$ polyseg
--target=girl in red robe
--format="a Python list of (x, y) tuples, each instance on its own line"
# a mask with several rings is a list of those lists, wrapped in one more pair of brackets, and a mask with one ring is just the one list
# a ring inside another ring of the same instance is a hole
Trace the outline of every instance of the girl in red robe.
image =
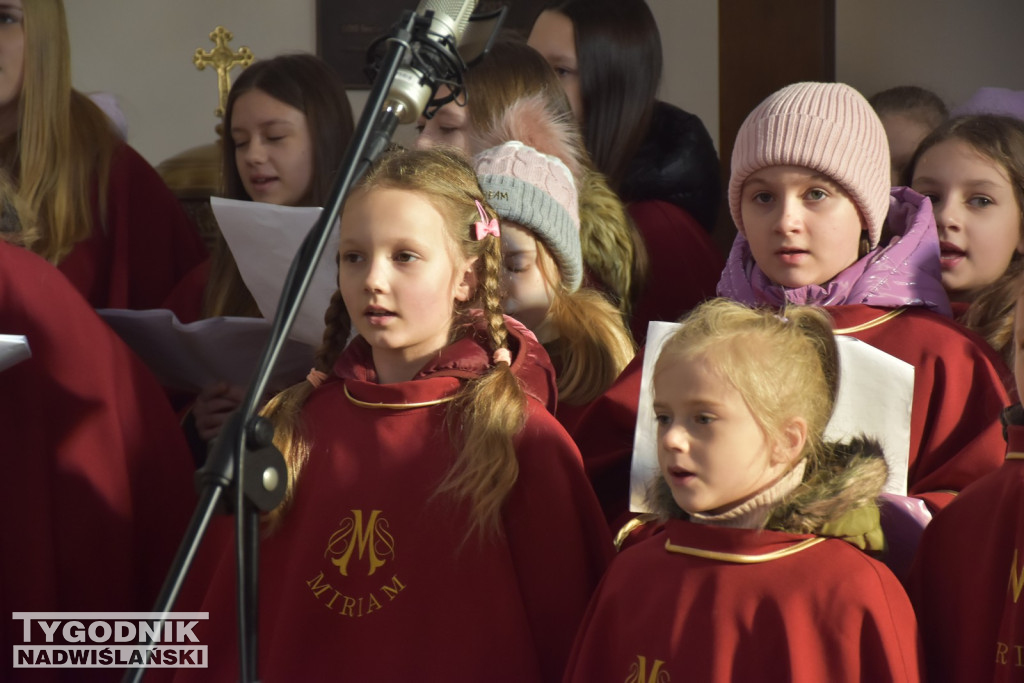
[(109, 119), (89, 98), (71, 87), (70, 45), (62, 0), (4, 4), (2, 50), (5, 57), (0, 89), (0, 230), (17, 234), (17, 241), (57, 266), (94, 308), (157, 308), (186, 273), (204, 259), (207, 253), (196, 227), (154, 169), (136, 151), (122, 141)]
[(905, 183), (931, 200), (942, 251), (942, 282), (950, 297), (957, 319), (983, 336), (1008, 362), (1012, 362), (1013, 312), (1016, 301), (1015, 280), (1024, 268), (1021, 252), (1024, 243), (1024, 121), (1009, 116), (975, 115), (959, 117), (938, 127), (920, 143), (906, 170)]
[(54, 668), (46, 671), (13, 667), (14, 646), (40, 644), (24, 637), (21, 623), (10, 620), (13, 612), (143, 612), (151, 609), (195, 506), (192, 460), (173, 411), (156, 379), (59, 270), (38, 256), (0, 239), (0, 335), (25, 335), (31, 356), (0, 371), (0, 431), (3, 435), (4, 470), (0, 494), (13, 508), (0, 525), (0, 612), (6, 616), (0, 625), (0, 679), (7, 681), (117, 681), (124, 672), (111, 669)]
[[(222, 144), (223, 193), (226, 198), (288, 206), (322, 206), (328, 199), (354, 128), (352, 110), (339, 75), (323, 60), (312, 54), (296, 53), (258, 61), (245, 69), (233, 83), (225, 108)], [(192, 270), (164, 303), (183, 323), (220, 316), (263, 317), (242, 276), (224, 235), (217, 231), (211, 258)], [(205, 443), (213, 439), (244, 397), (246, 388), (219, 381), (202, 388), (184, 422), (200, 463), (205, 456)]]
[[(267, 408), (289, 467), (289, 495), (268, 521), (270, 533), (261, 550), (260, 675), (266, 681), (344, 679), (356, 680), (557, 681), (561, 677), (579, 621), (611, 554), (611, 544), (573, 442), (548, 411), (554, 400), (552, 371), (544, 351), (530, 333), (500, 312), (501, 247), (498, 220), (485, 204), (472, 167), (454, 151), (395, 153), (381, 160), (347, 200), (340, 227), (339, 288), (326, 315), (327, 330), (310, 379), (276, 397)], [(203, 610), (209, 612), (210, 669), (198, 678), (228, 680), (237, 676), (234, 633), (233, 564), (229, 553), (212, 578)]]
[(650, 495), (651, 505), (665, 521), (662, 530), (617, 556), (599, 587), (579, 633), (565, 679), (590, 683), (632, 681), (914, 681), (919, 680), (915, 615), (895, 575), (861, 550), (878, 547), (882, 540), (876, 501), (887, 471), (876, 445), (861, 439), (842, 445), (822, 442), (837, 390), (838, 353), (827, 314), (810, 307), (787, 307), (783, 317), (720, 299), (698, 307), (666, 343), (653, 376), (660, 476)]
[[(937, 682), (1024, 681), (1024, 601), (1020, 600), (1024, 583), (1024, 445), (1024, 414), (1019, 403), (1003, 413), (1006, 433), (1005, 460), (1000, 468), (967, 487), (924, 531), (907, 587), (920, 620), (928, 680)], [(1015, 300), (1015, 371), (1018, 394), (1024, 386), (1024, 352), (1020, 351), (1024, 336), (1024, 281), (1017, 279)]]
[(557, 419), (570, 431), (589, 403), (606, 391), (636, 352), (620, 312), (599, 292), (583, 285), (584, 275), (578, 195), (574, 178), (581, 176), (574, 149), (582, 149), (582, 141), (565, 116), (559, 116), (537, 95), (515, 101), (485, 139), (492, 145), (473, 157), (481, 188), (502, 221), (502, 250), (506, 275), (503, 308), (525, 325), (540, 339), (555, 365), (558, 391)]

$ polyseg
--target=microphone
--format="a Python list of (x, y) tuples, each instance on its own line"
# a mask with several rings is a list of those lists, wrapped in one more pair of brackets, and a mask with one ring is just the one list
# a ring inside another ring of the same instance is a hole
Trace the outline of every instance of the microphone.
[(440, 84), (453, 85), (453, 91), (461, 87), (461, 75), (465, 65), (457, 50), (457, 46), (466, 30), (471, 15), (477, 4), (476, 0), (422, 0), (416, 10), (416, 25), (405, 60), (396, 73), (385, 103), (385, 108), (391, 108), (400, 124), (414, 123), (424, 111)]

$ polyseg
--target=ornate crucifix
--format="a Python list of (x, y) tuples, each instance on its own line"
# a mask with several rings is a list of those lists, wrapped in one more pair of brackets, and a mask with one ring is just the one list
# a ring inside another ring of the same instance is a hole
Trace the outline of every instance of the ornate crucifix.
[(203, 70), (206, 66), (210, 66), (216, 70), (218, 77), (219, 105), (215, 113), (219, 117), (224, 117), (230, 86), (229, 71), (236, 66), (246, 67), (254, 60), (253, 52), (247, 47), (242, 47), (233, 53), (228, 44), (233, 40), (233, 34), (220, 25), (209, 36), (210, 40), (215, 43), (215, 48), (209, 51), (205, 51), (198, 47), (192, 59), (198, 70)]

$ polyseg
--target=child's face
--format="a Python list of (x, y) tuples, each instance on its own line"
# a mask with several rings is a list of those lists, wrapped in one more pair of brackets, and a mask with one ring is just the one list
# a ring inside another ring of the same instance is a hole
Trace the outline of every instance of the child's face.
[(574, 116), (578, 122), (582, 122), (583, 116), (582, 96), (576, 47), (574, 25), (569, 17), (555, 10), (541, 12), (534, 24), (528, 37), (527, 44), (541, 54), (556, 72), (569, 100)]
[[(457, 148), (467, 154), (473, 154), (471, 142), (474, 128), (469, 118), (469, 112), (467, 106), (460, 106), (453, 102), (449, 102), (438, 110), (430, 120), (420, 115), (417, 125), (419, 132), (414, 144), (415, 148), (419, 150), (431, 149), (438, 146), (445, 146)], [(438, 89), (437, 97), (447, 96), (450, 92), (446, 85)]]
[(312, 186), (314, 169), (314, 154), (312, 140), (305, 115), (297, 109), (256, 88), (236, 98), (233, 106), (230, 134), (235, 145), (235, 161), (244, 188), (251, 198), (256, 201), (288, 206), (301, 206), (308, 202)]
[(473, 261), (453, 258), (455, 250), (441, 214), (420, 193), (392, 188), (379, 188), (353, 194), (347, 202), (341, 222), (339, 253), (339, 287), (347, 310), (356, 330), (372, 346), (375, 365), (382, 382), (404, 381), (412, 378), (428, 359), (447, 345), (456, 301), (467, 301), (471, 293)]
[(778, 480), (787, 469), (789, 455), (769, 442), (740, 393), (715, 368), (706, 353), (693, 358), (674, 355), (659, 360), (654, 378), (654, 409), (658, 425), (658, 456), (661, 473), (671, 489), (675, 501), (685, 512), (721, 512), (751, 498)]
[(917, 117), (899, 113), (890, 112), (878, 115), (885, 130), (890, 151), (891, 167), (891, 185), (896, 186), (901, 184), (901, 176), (921, 141), (931, 132), (932, 127)]
[(921, 155), (915, 167), (911, 187), (932, 200), (940, 242), (943, 284), (953, 301), (971, 301), (980, 289), (993, 282), (1005, 272), (1016, 249), (1020, 248), (1022, 223), (1021, 214), (1010, 180), (1002, 166), (977, 152), (965, 141), (950, 138), (931, 147)]
[(790, 288), (825, 284), (857, 260), (863, 227), (857, 207), (841, 187), (828, 178), (807, 168), (791, 166), (774, 166), (761, 169), (751, 174), (744, 183), (741, 196), (741, 214), (751, 252), (760, 269), (775, 283)]
[(545, 274), (540, 258), (540, 246), (531, 232), (510, 222), (502, 222), (501, 235), (504, 276), (504, 309), (506, 313), (516, 318), (531, 330), (537, 333), (545, 319), (553, 299), (553, 290)]

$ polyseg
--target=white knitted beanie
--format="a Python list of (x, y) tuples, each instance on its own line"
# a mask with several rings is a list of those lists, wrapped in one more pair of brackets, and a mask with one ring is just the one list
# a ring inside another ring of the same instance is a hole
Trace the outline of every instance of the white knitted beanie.
[(481, 152), (474, 158), (479, 184), (488, 203), (502, 219), (517, 223), (530, 230), (545, 244), (557, 262), (564, 282), (571, 291), (575, 291), (582, 283), (583, 265), (579, 234), (580, 230), (577, 190), (570, 169), (558, 158), (541, 152), (518, 141), (509, 141)]
[(745, 234), (740, 208), (742, 185), (752, 173), (769, 166), (797, 166), (809, 168), (834, 180), (848, 193), (858, 208), (866, 226), (872, 249), (877, 245), (889, 208), (890, 184), (890, 158), (886, 134), (880, 120), (867, 101), (858, 91), (846, 84), (805, 82), (790, 85), (769, 96), (750, 113), (739, 130), (733, 151), (728, 192), (730, 212), (739, 232)]

